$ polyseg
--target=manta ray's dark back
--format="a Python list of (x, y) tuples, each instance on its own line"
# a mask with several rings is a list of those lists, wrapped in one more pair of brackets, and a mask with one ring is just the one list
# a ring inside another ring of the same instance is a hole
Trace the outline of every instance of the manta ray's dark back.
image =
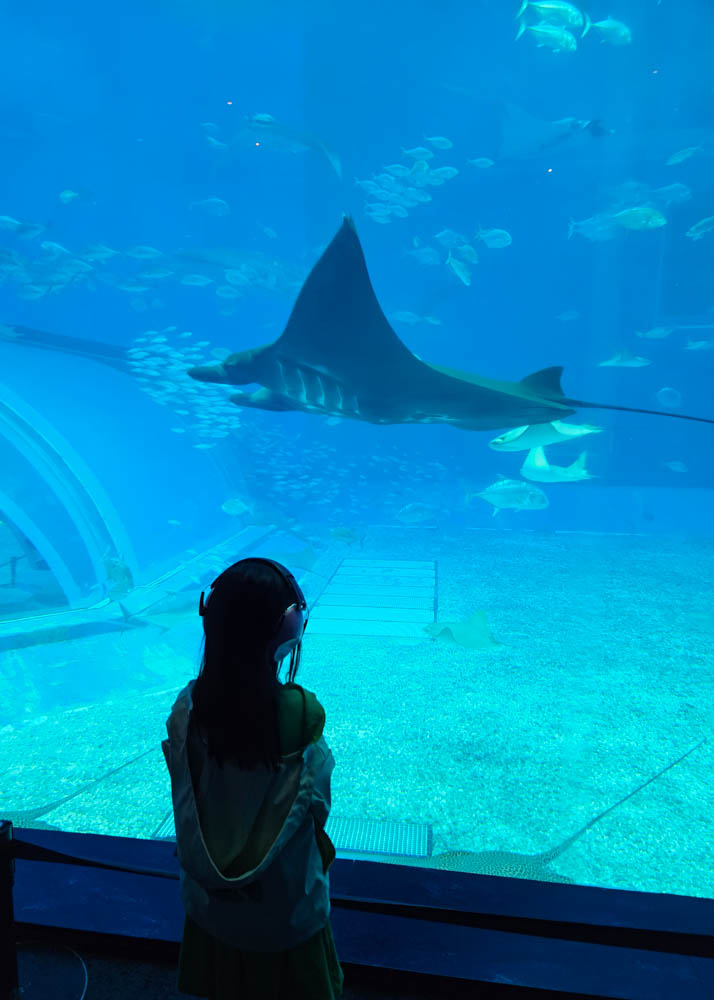
[(299, 357), (301, 362), (319, 368), (328, 357), (332, 374), (345, 377), (352, 383), (360, 372), (375, 379), (375, 368), (391, 372), (398, 370), (403, 378), (412, 364), (415, 375), (419, 362), (393, 330), (382, 310), (371, 283), (363, 250), (352, 218), (346, 215), (340, 228), (309, 274), (297, 298), (284, 331), (273, 347), (285, 355)]

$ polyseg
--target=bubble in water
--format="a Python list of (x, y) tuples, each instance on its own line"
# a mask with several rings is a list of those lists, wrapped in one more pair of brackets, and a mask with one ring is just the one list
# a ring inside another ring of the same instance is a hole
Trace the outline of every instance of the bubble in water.
[(669, 409), (678, 409), (682, 404), (682, 394), (677, 390), (670, 387), (663, 387), (656, 393), (656, 397), (661, 405)]

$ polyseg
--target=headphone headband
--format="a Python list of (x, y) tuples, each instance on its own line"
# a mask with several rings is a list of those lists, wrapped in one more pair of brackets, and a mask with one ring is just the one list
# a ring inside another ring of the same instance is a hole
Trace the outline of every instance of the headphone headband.
[(298, 663), (301, 641), (308, 619), (308, 611), (305, 597), (297, 581), (291, 572), (279, 562), (263, 557), (248, 557), (233, 564), (225, 570), (211, 583), (208, 596), (204, 602), (204, 591), (201, 592), (199, 603), (199, 616), (205, 617), (212, 591), (224, 575), (243, 562), (260, 562), (271, 566), (291, 589), (296, 599), (282, 612), (271, 633), (266, 646), (266, 654), (271, 661), (279, 661), (291, 653), (290, 675), (292, 680)]

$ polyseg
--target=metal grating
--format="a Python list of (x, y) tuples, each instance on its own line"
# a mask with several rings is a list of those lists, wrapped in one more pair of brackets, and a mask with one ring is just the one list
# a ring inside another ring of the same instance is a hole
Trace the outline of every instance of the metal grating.
[[(359, 819), (346, 819), (330, 816), (325, 829), (338, 852), (350, 852), (364, 854), (381, 854), (398, 855), (406, 857), (430, 857), (432, 849), (432, 832), (430, 824), (414, 824), (374, 821)], [(176, 839), (173, 811), (170, 812), (153, 835), (153, 839)]]
[(378, 854), (389, 854), (413, 857), (429, 857), (431, 849), (431, 827), (427, 824), (407, 824), (356, 819), (345, 819), (329, 817), (325, 830), (338, 851)]
[(436, 563), (432, 561), (345, 559), (340, 565), (310, 613), (310, 635), (361, 635), (424, 638), (423, 626), (435, 620), (436, 598)]

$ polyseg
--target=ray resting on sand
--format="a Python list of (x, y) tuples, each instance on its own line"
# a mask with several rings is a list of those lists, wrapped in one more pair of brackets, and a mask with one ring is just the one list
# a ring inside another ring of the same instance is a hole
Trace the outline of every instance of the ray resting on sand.
[(156, 752), (156, 748), (151, 748), (100, 776), (82, 785), (74, 791), (43, 805), (27, 809), (3, 812), (2, 818), (8, 820), (18, 827), (30, 827), (34, 829), (60, 829), (54, 825), (44, 822), (39, 818), (58, 808), (67, 802), (83, 794), (110, 777), (148, 754)]
[(465, 647), (474, 649), (498, 648), (502, 645), (494, 640), (490, 632), (485, 610), (478, 610), (469, 618), (460, 622), (435, 622), (424, 626), (424, 631), (435, 639), (453, 642)]
[(428, 858), (418, 859), (403, 858), (391, 855), (380, 859), (394, 863), (420, 867), (435, 868), (480, 874), (529, 879), (572, 884), (575, 880), (551, 870), (550, 865), (598, 822), (674, 767), (705, 743), (704, 739), (650, 777), (616, 802), (600, 812), (579, 829), (551, 849), (537, 854), (527, 854), (504, 851), (453, 851), (441, 853)]

